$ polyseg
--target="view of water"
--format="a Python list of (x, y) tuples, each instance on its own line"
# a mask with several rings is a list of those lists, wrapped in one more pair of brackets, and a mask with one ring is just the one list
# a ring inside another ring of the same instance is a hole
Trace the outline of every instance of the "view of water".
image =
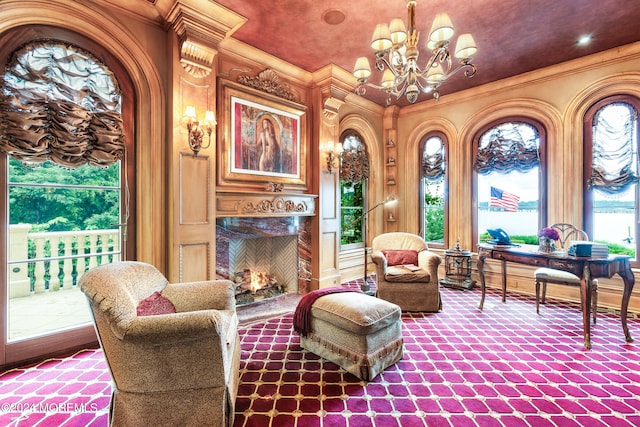
[[(490, 228), (501, 228), (511, 235), (534, 235), (538, 233), (537, 212), (522, 211), (514, 212), (492, 211), (479, 211), (478, 220), (478, 229), (480, 234)], [(595, 236), (591, 236), (591, 240), (602, 241), (606, 241), (632, 247), (629, 243), (623, 240), (634, 235), (634, 213), (600, 213), (596, 215), (596, 221), (599, 227), (595, 231)]]

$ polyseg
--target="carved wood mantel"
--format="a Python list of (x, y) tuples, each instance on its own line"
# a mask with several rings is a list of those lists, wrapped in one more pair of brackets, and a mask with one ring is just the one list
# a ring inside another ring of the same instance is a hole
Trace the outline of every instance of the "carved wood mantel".
[(218, 191), (216, 194), (216, 217), (265, 217), (288, 216), (315, 216), (315, 203), (316, 195), (294, 193), (274, 192), (251, 193), (231, 192)]

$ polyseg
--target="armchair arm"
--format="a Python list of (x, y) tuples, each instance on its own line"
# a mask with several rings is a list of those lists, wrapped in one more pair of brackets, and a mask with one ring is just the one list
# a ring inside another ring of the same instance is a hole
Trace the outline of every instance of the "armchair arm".
[(160, 345), (174, 344), (203, 339), (219, 339), (221, 343), (226, 342), (230, 328), (237, 329), (237, 318), (233, 311), (207, 310), (138, 317), (121, 333), (114, 331), (123, 341), (127, 342)]
[(387, 261), (386, 258), (382, 252), (381, 250), (373, 250), (371, 253), (371, 257), (372, 261), (378, 265), (383, 265), (386, 270)]
[(431, 281), (438, 281), (438, 268), (442, 260), (442, 259), (439, 255), (428, 250), (423, 250), (418, 253), (418, 266), (428, 272), (431, 278)]
[(217, 310), (235, 310), (235, 288), (233, 282), (226, 280), (214, 280), (210, 281), (204, 281), (173, 284), (169, 284), (162, 290), (162, 295), (171, 300), (175, 307), (177, 312), (183, 312), (214, 309)]
[(384, 278), (385, 273), (387, 268), (387, 260), (381, 250), (373, 250), (371, 253), (371, 260), (375, 263), (376, 267), (376, 273), (379, 278)]

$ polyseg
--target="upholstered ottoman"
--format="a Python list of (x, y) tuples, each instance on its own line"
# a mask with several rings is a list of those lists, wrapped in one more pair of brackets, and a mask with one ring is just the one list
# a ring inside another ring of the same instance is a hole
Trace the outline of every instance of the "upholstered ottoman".
[(403, 352), (403, 343), (401, 325), (401, 310), (398, 305), (358, 292), (346, 292), (324, 295), (314, 301), (310, 311), (310, 331), (300, 338), (301, 347), (337, 364), (360, 379), (367, 381), (374, 379), (379, 373), (402, 358)]

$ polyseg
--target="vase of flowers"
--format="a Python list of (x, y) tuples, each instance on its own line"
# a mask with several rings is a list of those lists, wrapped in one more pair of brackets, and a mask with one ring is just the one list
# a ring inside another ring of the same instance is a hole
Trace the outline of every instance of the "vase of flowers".
[(545, 227), (538, 232), (539, 244), (539, 251), (545, 253), (550, 253), (555, 251), (555, 243), (559, 238), (558, 231), (554, 228), (549, 227)]

